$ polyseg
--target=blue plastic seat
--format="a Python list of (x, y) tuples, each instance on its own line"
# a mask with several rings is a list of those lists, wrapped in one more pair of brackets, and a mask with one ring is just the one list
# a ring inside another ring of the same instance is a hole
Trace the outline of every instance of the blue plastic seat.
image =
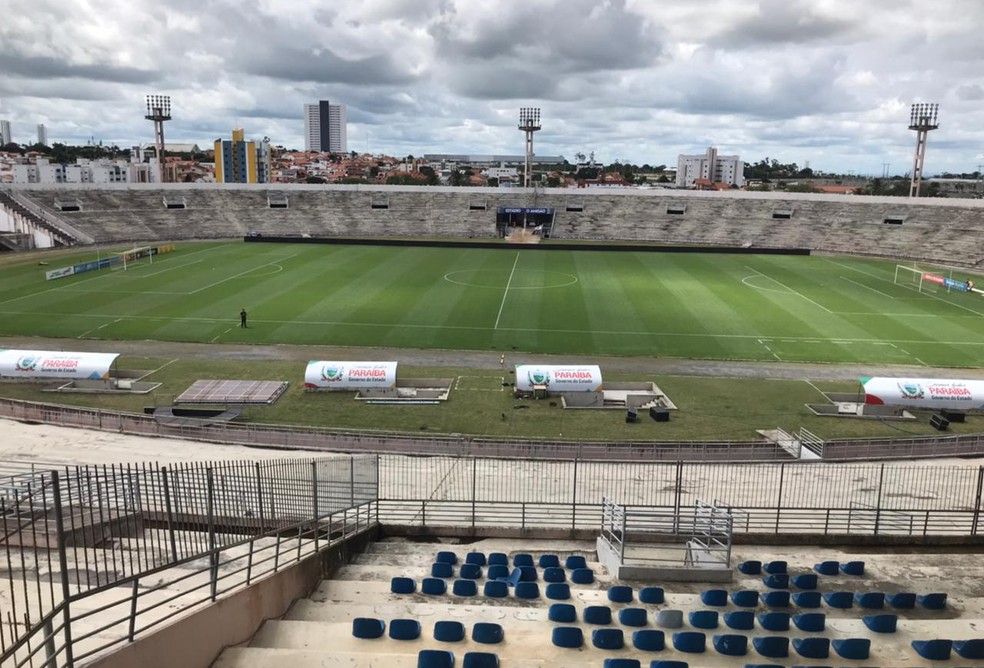
[(933, 639), (929, 640), (913, 640), (911, 644), (914, 650), (922, 657), (928, 660), (935, 661), (946, 661), (950, 659), (953, 644), (952, 640), (946, 639)]
[(550, 583), (546, 585), (545, 594), (546, 598), (554, 600), (566, 600), (570, 599), (570, 588), (568, 584), (564, 583)]
[(579, 568), (573, 570), (571, 573), (571, 581), (576, 584), (590, 584), (594, 582), (594, 574), (592, 570), (587, 568)]
[(484, 596), (492, 598), (503, 598), (508, 597), (509, 591), (508, 583), (502, 581), (488, 580), (484, 583), (483, 592)]
[(437, 578), (450, 578), (454, 576), (454, 566), (446, 562), (436, 562), (432, 564), (431, 571), (431, 576)]
[(505, 553), (499, 552), (493, 552), (489, 554), (487, 562), (489, 566), (498, 565), (507, 566), (508, 568), (509, 562), (508, 557)]
[(502, 642), (504, 634), (501, 625), (497, 623), (483, 622), (478, 622), (473, 625), (471, 638), (475, 642), (485, 644), (497, 644)]
[(559, 557), (555, 554), (542, 554), (537, 561), (540, 568), (553, 568), (560, 567), (560, 562)]
[(460, 566), (459, 573), (459, 577), (466, 579), (477, 580), (483, 577), (483, 568), (477, 564), (465, 563)]
[(723, 620), (726, 626), (735, 630), (750, 630), (754, 629), (755, 612), (748, 610), (742, 610), (738, 611), (732, 611), (724, 613)]
[(630, 607), (619, 610), (618, 615), (619, 622), (624, 626), (639, 627), (646, 626), (648, 618), (648, 612), (645, 608), (635, 607)]
[(759, 624), (764, 630), (775, 632), (784, 632), (789, 630), (790, 616), (789, 612), (774, 611), (761, 614), (758, 617)]
[(604, 659), (603, 668), (641, 668), (640, 659), (615, 657), (608, 657)]
[[(781, 664), (763, 663), (746, 663), (743, 668), (785, 668)], [(794, 668), (802, 668), (804, 667), (798, 666), (794, 666)]]
[(394, 577), (391, 581), (391, 592), (395, 594), (411, 594), (416, 592), (416, 582), (413, 578), (405, 577)]
[(428, 649), (423, 649), (418, 652), (417, 668), (453, 668), (455, 659), (453, 652), (448, 650)]
[[(775, 608), (782, 608), (789, 607), (790, 603), (790, 592), (787, 590), (777, 590), (775, 591), (763, 592), (761, 595), (761, 601), (766, 607)], [(819, 595), (817, 597), (819, 600)]]
[(583, 611), (582, 616), (584, 622), (589, 624), (602, 625), (608, 625), (612, 623), (611, 609), (607, 606), (601, 606), (596, 605), (592, 606), (586, 606)]
[(441, 551), (437, 553), (435, 560), (436, 563), (444, 563), (448, 564), (453, 565), (457, 564), (458, 558), (455, 552), (449, 551)]
[(952, 648), (959, 656), (965, 659), (976, 660), (984, 660), (984, 639), (970, 639), (968, 640), (961, 640), (953, 641)]
[(786, 573), (776, 573), (774, 574), (770, 574), (763, 577), (763, 582), (765, 586), (771, 589), (789, 589), (789, 575)]
[(839, 571), (839, 561), (828, 560), (815, 564), (814, 569), (818, 574), (829, 576), (837, 575)]
[(854, 600), (852, 592), (842, 591), (838, 592), (831, 592), (823, 593), (822, 596), (826, 604), (831, 608), (846, 609), (852, 608)]
[(610, 602), (625, 603), (632, 602), (634, 597), (633, 590), (630, 586), (619, 585), (609, 587), (607, 591), (607, 597)]
[(864, 574), (865, 565), (865, 561), (850, 561), (840, 565), (840, 571), (846, 575), (861, 576)]
[(897, 629), (897, 615), (893, 614), (880, 614), (876, 615), (866, 615), (862, 617), (863, 622), (868, 629), (876, 633), (895, 633)]
[(385, 621), (374, 618), (358, 617), (353, 619), (352, 632), (354, 637), (362, 639), (372, 639), (382, 637), (385, 631)]
[(584, 556), (578, 555), (569, 555), (565, 561), (565, 567), (569, 570), (575, 570), (577, 569), (586, 568), (586, 560)]
[(452, 594), (456, 596), (465, 597), (469, 597), (476, 596), (478, 592), (477, 587), (477, 583), (473, 580), (466, 580), (458, 579), (453, 582), (452, 589)]
[(466, 652), (463, 658), (462, 668), (498, 668), (499, 664), (499, 658), (497, 654), (488, 652), (478, 652), (473, 651)]
[(465, 629), (463, 624), (459, 621), (443, 620), (435, 622), (433, 635), (435, 640), (441, 642), (459, 642), (465, 639)]
[(788, 565), (786, 561), (779, 560), (763, 563), (762, 566), (762, 570), (767, 574), (788, 574)]
[(531, 554), (523, 553), (519, 553), (513, 556), (513, 566), (516, 567), (528, 566), (529, 567), (534, 567), (534, 560)]
[(548, 612), (548, 617), (549, 621), (560, 623), (575, 623), (577, 619), (576, 609), (574, 605), (562, 603), (555, 603), (550, 605)]
[(809, 573), (807, 574), (801, 574), (793, 576), (790, 579), (793, 586), (801, 590), (813, 590), (817, 588), (818, 582), (818, 576), (814, 573)]
[(759, 603), (759, 592), (756, 590), (739, 590), (731, 593), (730, 598), (733, 604), (739, 607), (757, 607)]
[(521, 580), (522, 576), (522, 570), (519, 568), (514, 568), (504, 580), (508, 585), (513, 587), (517, 585)]
[(704, 590), (700, 595), (701, 602), (705, 605), (718, 607), (723, 606), (727, 606), (728, 600), (728, 594), (726, 590), (722, 589), (710, 589), (708, 590)]
[(803, 613), (793, 616), (792, 620), (797, 629), (806, 632), (821, 632), (825, 630), (825, 625), (826, 613)]
[(690, 625), (696, 628), (705, 629), (714, 629), (718, 628), (719, 620), (719, 615), (717, 610), (699, 610), (690, 612), (688, 617)]
[(917, 601), (923, 608), (933, 610), (941, 610), (946, 608), (947, 597), (947, 593), (931, 593), (917, 596)]
[(583, 632), (580, 627), (569, 627), (555, 627), (552, 632), (552, 644), (557, 647), (573, 649), (581, 648), (584, 643)]
[(421, 628), (419, 621), (412, 619), (393, 619), (389, 625), (389, 638), (396, 640), (415, 640), (420, 636)]
[(841, 657), (850, 660), (867, 660), (869, 657), (871, 640), (867, 638), (850, 638), (846, 639), (832, 639), (831, 644), (835, 652)]
[(797, 592), (792, 595), (793, 602), (797, 607), (809, 609), (821, 607), (822, 596), (820, 592), (816, 591), (804, 591), (802, 592)]
[(634, 648), (643, 651), (662, 651), (665, 647), (665, 635), (663, 631), (656, 629), (642, 629), (632, 632), (632, 644)]
[(829, 655), (830, 639), (825, 637), (808, 637), (804, 638), (792, 638), (792, 644), (797, 654), (805, 658), (814, 659), (826, 659)]
[(788, 657), (789, 638), (782, 636), (759, 636), (753, 638), (753, 645), (757, 653), (768, 658), (783, 658)]
[(591, 637), (593, 646), (599, 649), (608, 650), (616, 650), (624, 647), (624, 634), (621, 628), (602, 628), (592, 630)]
[(521, 582), (516, 585), (514, 593), (516, 598), (525, 599), (536, 599), (540, 598), (540, 593), (538, 584), (535, 582)]
[(546, 567), (543, 572), (543, 580), (548, 583), (562, 583), (566, 581), (566, 571), (560, 567)]
[(659, 587), (651, 586), (640, 589), (638, 597), (641, 603), (650, 604), (663, 604), (665, 601), (665, 594), (663, 588)]
[(538, 579), (537, 569), (533, 566), (521, 566), (517, 568), (520, 572), (520, 582), (536, 582)]
[(886, 597), (886, 602), (892, 607), (896, 609), (911, 609), (915, 607), (916, 601), (916, 594), (911, 592), (899, 592), (901, 593), (887, 594)]
[(664, 609), (657, 612), (655, 623), (659, 626), (666, 628), (680, 628), (683, 624), (683, 611), (676, 609)]
[(421, 585), (421, 590), (423, 594), (432, 595), (444, 595), (447, 590), (447, 585), (444, 579), (433, 578), (423, 578)]
[(703, 632), (685, 631), (673, 633), (672, 640), (673, 647), (678, 651), (686, 653), (704, 653), (706, 650), (706, 636)]
[(509, 577), (510, 571), (508, 566), (497, 564), (489, 565), (486, 574), (488, 579), (493, 580), (502, 578), (504, 579)]
[(466, 555), (465, 563), (484, 567), (487, 562), (486, 555), (481, 552), (471, 552)]
[(673, 660), (652, 660), (650, 664), (649, 668), (689, 668), (689, 663), (685, 661)]
[(882, 609), (884, 606), (885, 597), (884, 593), (878, 592), (867, 592), (861, 593), (859, 592), (854, 595), (855, 602), (859, 607), (869, 609)]
[(759, 575), (762, 570), (762, 562), (758, 560), (748, 560), (741, 562), (738, 566), (738, 570), (745, 575)]
[(715, 650), (720, 654), (728, 656), (743, 656), (747, 654), (747, 650), (748, 640), (747, 636), (739, 634), (723, 634), (719, 635), (714, 635), (712, 640)]

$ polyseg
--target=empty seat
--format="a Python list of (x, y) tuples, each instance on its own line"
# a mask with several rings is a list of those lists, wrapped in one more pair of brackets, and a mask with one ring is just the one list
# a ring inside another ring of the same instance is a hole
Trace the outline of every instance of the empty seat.
[(534, 582), (538, 580), (538, 576), (537, 569), (533, 565), (529, 566), (522, 566), (518, 567), (520, 574), (520, 582)]
[(585, 557), (578, 555), (571, 555), (566, 558), (565, 563), (565, 567), (570, 570), (586, 568), (586, 561)]
[(487, 578), (491, 580), (502, 578), (508, 578), (510, 573), (509, 567), (505, 565), (497, 564), (493, 565), (490, 565), (487, 570)]
[(551, 568), (560, 567), (560, 562), (559, 557), (555, 554), (542, 554), (537, 561), (540, 568)]
[(767, 562), (762, 564), (762, 570), (768, 574), (784, 574), (788, 573), (787, 566), (787, 562), (779, 560), (780, 561), (775, 561)]
[(639, 590), (639, 601), (646, 604), (663, 604), (665, 600), (665, 596), (663, 588), (659, 587), (645, 587)]
[(592, 570), (587, 568), (579, 568), (573, 570), (571, 573), (571, 581), (577, 584), (590, 584), (594, 582), (594, 575)]
[(632, 587), (619, 585), (610, 587), (607, 592), (607, 597), (609, 601), (621, 603), (627, 603), (632, 601), (634, 596)]
[(473, 651), (465, 653), (462, 664), (463, 668), (498, 668), (499, 664), (499, 659), (497, 654), (488, 652), (477, 652)]
[(584, 642), (582, 629), (578, 627), (554, 627), (551, 638), (553, 645), (558, 647), (575, 649), (583, 646)]
[(916, 603), (916, 594), (911, 592), (899, 592), (901, 593), (887, 594), (886, 597), (886, 602), (892, 607), (896, 609), (913, 609)]
[(643, 651), (662, 651), (665, 647), (665, 636), (663, 631), (655, 629), (643, 629), (632, 632), (632, 644), (634, 648)]
[(435, 640), (442, 642), (458, 642), (463, 640), (465, 636), (465, 629), (463, 624), (458, 621), (443, 620), (435, 622), (433, 635)]
[(832, 639), (831, 644), (835, 652), (843, 658), (851, 660), (868, 660), (870, 651), (870, 639), (864, 638), (850, 638), (846, 639)]
[(688, 653), (702, 653), (706, 651), (706, 636), (703, 632), (684, 631), (674, 633), (672, 637), (672, 641), (674, 648), (678, 651)]
[(878, 592), (866, 592), (862, 593), (858, 592), (854, 596), (855, 603), (860, 607), (868, 609), (880, 609), (884, 607), (884, 603), (885, 597), (884, 593)]
[(730, 656), (743, 656), (747, 654), (747, 646), (748, 640), (745, 635), (737, 634), (722, 634), (713, 636), (712, 642), (715, 649), (719, 654)]
[(566, 581), (566, 571), (560, 567), (546, 567), (543, 572), (543, 580), (548, 583), (561, 583)]
[(823, 637), (807, 637), (805, 638), (792, 638), (792, 644), (796, 652), (802, 657), (812, 659), (823, 659), (828, 658), (829, 654), (830, 639)]
[(789, 586), (789, 575), (785, 573), (777, 573), (773, 574), (770, 574), (763, 577), (763, 582), (765, 586), (771, 589), (787, 589)]
[(489, 580), (484, 583), (483, 592), (484, 596), (492, 598), (503, 598), (508, 597), (509, 590), (508, 583), (501, 581)]
[(659, 626), (666, 628), (680, 628), (683, 624), (683, 611), (676, 609), (665, 609), (658, 612), (656, 618), (655, 623)]
[(946, 609), (947, 593), (931, 593), (917, 596), (918, 603), (925, 609), (937, 610)]
[(522, 577), (522, 570), (519, 568), (514, 568), (504, 580), (509, 586), (514, 586), (520, 582)]
[[(744, 664), (744, 668), (785, 668), (780, 664), (765, 664), (755, 663), (753, 664), (749, 663)], [(802, 667), (793, 667), (796, 668), (804, 668)]]
[(416, 582), (413, 578), (405, 577), (393, 577), (391, 581), (391, 592), (397, 594), (413, 594), (416, 590)]
[(513, 556), (513, 567), (520, 567), (524, 566), (533, 567), (534, 565), (534, 561), (532, 555), (525, 553), (520, 553)]
[[(761, 602), (767, 607), (777, 608), (780, 607), (789, 607), (790, 601), (790, 592), (786, 590), (779, 590), (761, 593)], [(819, 600), (819, 595), (817, 597)]]
[(473, 580), (459, 580), (461, 579), (453, 581), (452, 594), (456, 596), (469, 597), (477, 595), (477, 583)]
[(535, 582), (521, 582), (516, 585), (514, 594), (516, 598), (525, 599), (538, 599), (540, 596), (539, 585)]
[(454, 664), (454, 656), (453, 652), (447, 650), (429, 649), (423, 649), (418, 652), (417, 668), (453, 668)]
[(603, 668), (641, 668), (641, 664), (639, 659), (627, 658), (608, 657), (604, 659)]
[(465, 563), (460, 566), (459, 573), (459, 577), (467, 579), (476, 580), (483, 577), (483, 572), (482, 567), (476, 564)]
[(788, 656), (789, 638), (782, 636), (761, 636), (753, 638), (753, 645), (757, 653), (768, 658), (783, 658)]
[(582, 617), (584, 622), (589, 624), (604, 625), (611, 624), (612, 619), (610, 607), (604, 606), (599, 606), (586, 606), (583, 611)]
[(465, 563), (470, 564), (481, 566), (485, 566), (487, 562), (486, 555), (481, 552), (471, 552), (466, 555)]
[(472, 634), (472, 640), (478, 643), (487, 644), (497, 644), (502, 642), (504, 633), (501, 625), (497, 623), (483, 622), (478, 622), (473, 625)]
[(793, 616), (792, 620), (795, 626), (800, 630), (806, 632), (821, 632), (825, 630), (825, 621), (826, 617), (825, 613), (804, 613)]
[(710, 589), (702, 592), (700, 598), (704, 605), (713, 606), (726, 606), (728, 602), (728, 594), (726, 590), (722, 589)]
[(813, 590), (817, 588), (818, 583), (818, 579), (817, 575), (813, 573), (803, 574), (793, 576), (790, 578), (792, 585), (801, 590)]
[(421, 628), (419, 621), (412, 619), (395, 619), (390, 622), (389, 629), (389, 637), (395, 640), (415, 640), (420, 636)]
[(442, 595), (446, 593), (447, 585), (443, 579), (437, 578), (425, 578), (422, 580), (421, 589), (422, 593), (430, 595)]
[(634, 607), (620, 609), (618, 613), (619, 622), (625, 626), (640, 627), (647, 625), (648, 615), (648, 611), (644, 608)]
[(570, 589), (568, 584), (564, 583), (548, 583), (545, 592), (546, 598), (554, 600), (566, 600), (570, 599)]
[(551, 604), (548, 610), (548, 617), (549, 621), (561, 623), (575, 623), (577, 618), (575, 605), (560, 603)]
[(381, 638), (385, 631), (385, 622), (379, 619), (373, 618), (358, 617), (353, 619), (352, 632), (354, 637), (364, 639)]
[(649, 668), (689, 668), (688, 662), (676, 660), (653, 660), (650, 664)]
[(436, 563), (444, 563), (452, 565), (457, 564), (458, 558), (455, 552), (449, 551), (441, 551), (437, 553), (435, 560)]
[(755, 616), (754, 612), (747, 610), (726, 612), (723, 616), (723, 620), (726, 626), (732, 629), (739, 630), (749, 630), (753, 629)]
[(854, 598), (852, 592), (840, 591), (842, 592), (831, 592), (823, 593), (822, 596), (825, 602), (829, 607), (841, 609), (848, 609), (853, 607)]
[(689, 613), (689, 619), (690, 625), (696, 628), (707, 629), (714, 629), (718, 627), (718, 612), (714, 610), (698, 610)]
[(971, 639), (969, 640), (957, 640), (952, 642), (952, 649), (960, 656), (965, 659), (980, 660), (984, 660), (984, 639)]
[(861, 618), (868, 629), (877, 633), (895, 633), (897, 628), (897, 615), (893, 614), (880, 614), (876, 615), (866, 615)]
[(930, 640), (913, 640), (911, 644), (914, 650), (922, 657), (928, 660), (937, 661), (945, 661), (950, 659), (953, 642), (948, 639), (932, 639)]
[(593, 646), (599, 649), (608, 650), (614, 650), (624, 648), (624, 635), (622, 629), (616, 628), (603, 628), (601, 629), (594, 629), (591, 634)]
[(489, 566), (498, 565), (507, 566), (508, 568), (509, 563), (507, 555), (505, 553), (497, 552), (493, 552), (489, 554), (487, 562)]
[(759, 602), (759, 592), (755, 590), (741, 590), (730, 593), (730, 598), (733, 604), (740, 607), (757, 607)]
[(847, 575), (858, 576), (862, 576), (864, 573), (865, 565), (865, 561), (850, 561), (840, 565), (841, 572)]
[(839, 571), (839, 561), (828, 560), (815, 564), (813, 569), (819, 574), (828, 576), (837, 575)]
[(792, 598), (795, 605), (800, 608), (820, 608), (822, 597), (820, 592), (816, 591), (805, 591), (803, 592), (798, 592), (792, 595)]
[(436, 562), (432, 564), (431, 571), (431, 576), (437, 578), (451, 578), (454, 574), (454, 568), (451, 564), (444, 562)]
[(762, 562), (758, 560), (748, 560), (741, 562), (738, 566), (738, 570), (745, 575), (759, 575), (762, 570)]
[(761, 614), (757, 617), (761, 627), (766, 630), (776, 632), (783, 632), (789, 630), (790, 615), (788, 612), (774, 611)]

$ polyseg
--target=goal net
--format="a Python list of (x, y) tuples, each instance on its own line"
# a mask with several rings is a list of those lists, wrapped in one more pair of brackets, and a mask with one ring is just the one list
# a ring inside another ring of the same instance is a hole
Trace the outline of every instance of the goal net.
[(924, 265), (916, 265), (910, 266), (897, 264), (895, 268), (894, 283), (912, 288), (921, 293), (962, 292), (968, 292), (974, 288), (974, 281), (966, 276), (960, 275), (955, 276), (952, 268), (947, 267)]

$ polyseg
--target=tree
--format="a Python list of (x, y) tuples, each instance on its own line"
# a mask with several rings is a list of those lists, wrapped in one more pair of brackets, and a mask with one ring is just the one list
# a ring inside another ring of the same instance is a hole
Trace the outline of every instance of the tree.
[(304, 182), (310, 184), (325, 184), (326, 182), (324, 178), (317, 176), (309, 176), (305, 178)]
[(487, 185), (490, 187), (498, 187), (499, 185), (499, 179), (496, 177), (489, 177), (487, 180)]
[(422, 165), (418, 170), (420, 174), (424, 176), (426, 185), (438, 185), (439, 181), (439, 177), (432, 167), (428, 165)]
[(448, 182), (450, 186), (458, 187), (459, 186), (467, 185), (469, 180), (469, 176), (467, 172), (461, 168), (455, 167), (450, 172)]

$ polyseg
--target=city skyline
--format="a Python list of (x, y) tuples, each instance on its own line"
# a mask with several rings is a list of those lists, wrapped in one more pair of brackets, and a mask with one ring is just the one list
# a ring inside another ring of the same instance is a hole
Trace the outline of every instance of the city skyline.
[(544, 0), (483, 5), (455, 0), (351, 3), (213, 0), (160, 3), (112, 0), (99, 4), (8, 0), (0, 40), (0, 119), (11, 120), (14, 140), (24, 144), (42, 122), (51, 141), (83, 145), (91, 139), (123, 147), (150, 142), (154, 132), (141, 115), (145, 94), (170, 94), (174, 107), (167, 140), (208, 145), (238, 126), (288, 148), (304, 149), (303, 105), (328, 98), (347, 106), (348, 150), (403, 156), (427, 153), (521, 153), (524, 140), (515, 123), (520, 107), (541, 107), (543, 130), (537, 134), (537, 153), (571, 156), (594, 151), (600, 161), (674, 165), (678, 154), (702, 153), (709, 146), (752, 162), (767, 157), (827, 171), (875, 175), (907, 173), (912, 168), (915, 134), (906, 128), (912, 102), (939, 102), (939, 127), (928, 140), (925, 174), (976, 171), (984, 161), (984, 130), (978, 121), (984, 97), (984, 53), (977, 46), (984, 4), (942, 0), (931, 6), (900, 0), (890, 8), (842, 0), (739, 1)]

